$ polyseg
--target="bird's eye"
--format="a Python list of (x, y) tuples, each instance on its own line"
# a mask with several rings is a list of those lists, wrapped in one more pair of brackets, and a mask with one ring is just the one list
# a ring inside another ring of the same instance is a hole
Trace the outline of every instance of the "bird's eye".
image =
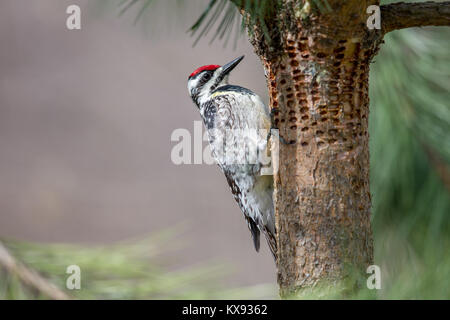
[(209, 80), (211, 78), (211, 74), (209, 73), (205, 73), (205, 75), (203, 77), (204, 80)]

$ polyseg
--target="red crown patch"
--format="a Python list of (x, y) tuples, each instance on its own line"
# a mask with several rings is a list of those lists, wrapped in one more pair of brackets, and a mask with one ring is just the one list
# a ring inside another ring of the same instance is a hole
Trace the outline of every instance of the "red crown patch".
[(194, 71), (194, 72), (190, 74), (189, 78), (193, 77), (203, 71), (208, 70), (215, 70), (221, 66), (219, 65), (207, 65), (200, 67)]

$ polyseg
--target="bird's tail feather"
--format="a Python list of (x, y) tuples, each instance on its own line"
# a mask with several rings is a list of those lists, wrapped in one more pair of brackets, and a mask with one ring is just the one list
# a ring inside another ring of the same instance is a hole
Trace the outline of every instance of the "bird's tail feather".
[(275, 236), (266, 228), (265, 227), (264, 234), (273, 257), (276, 263), (277, 248), (277, 244)]
[(254, 246), (256, 251), (259, 252), (260, 246), (260, 231), (256, 223), (250, 218), (247, 219), (249, 229), (250, 229), (253, 241)]

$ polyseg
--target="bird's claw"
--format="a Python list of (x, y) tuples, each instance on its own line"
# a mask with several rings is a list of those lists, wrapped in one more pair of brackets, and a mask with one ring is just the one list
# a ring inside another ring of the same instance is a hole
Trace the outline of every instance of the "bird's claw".
[(274, 108), (272, 108), (270, 112), (271, 126), (270, 130), (267, 137), (267, 141), (269, 140), (272, 135), (272, 131), (277, 132), (277, 136), (279, 140), (280, 141), (285, 145), (292, 145), (296, 143), (296, 141), (294, 140), (287, 142), (279, 133), (279, 129), (276, 127), (275, 122), (275, 114), (278, 110)]

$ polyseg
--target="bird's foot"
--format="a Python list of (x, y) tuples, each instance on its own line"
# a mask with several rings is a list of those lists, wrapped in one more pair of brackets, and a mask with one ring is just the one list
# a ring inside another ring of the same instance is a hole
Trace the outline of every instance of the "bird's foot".
[(271, 127), (267, 137), (267, 141), (269, 141), (270, 137), (272, 136), (275, 131), (280, 142), (286, 145), (292, 145), (296, 143), (296, 141), (294, 140), (289, 141), (289, 142), (282, 137), (279, 133), (279, 129), (276, 127), (275, 120), (275, 114), (278, 110), (274, 108), (270, 111)]

